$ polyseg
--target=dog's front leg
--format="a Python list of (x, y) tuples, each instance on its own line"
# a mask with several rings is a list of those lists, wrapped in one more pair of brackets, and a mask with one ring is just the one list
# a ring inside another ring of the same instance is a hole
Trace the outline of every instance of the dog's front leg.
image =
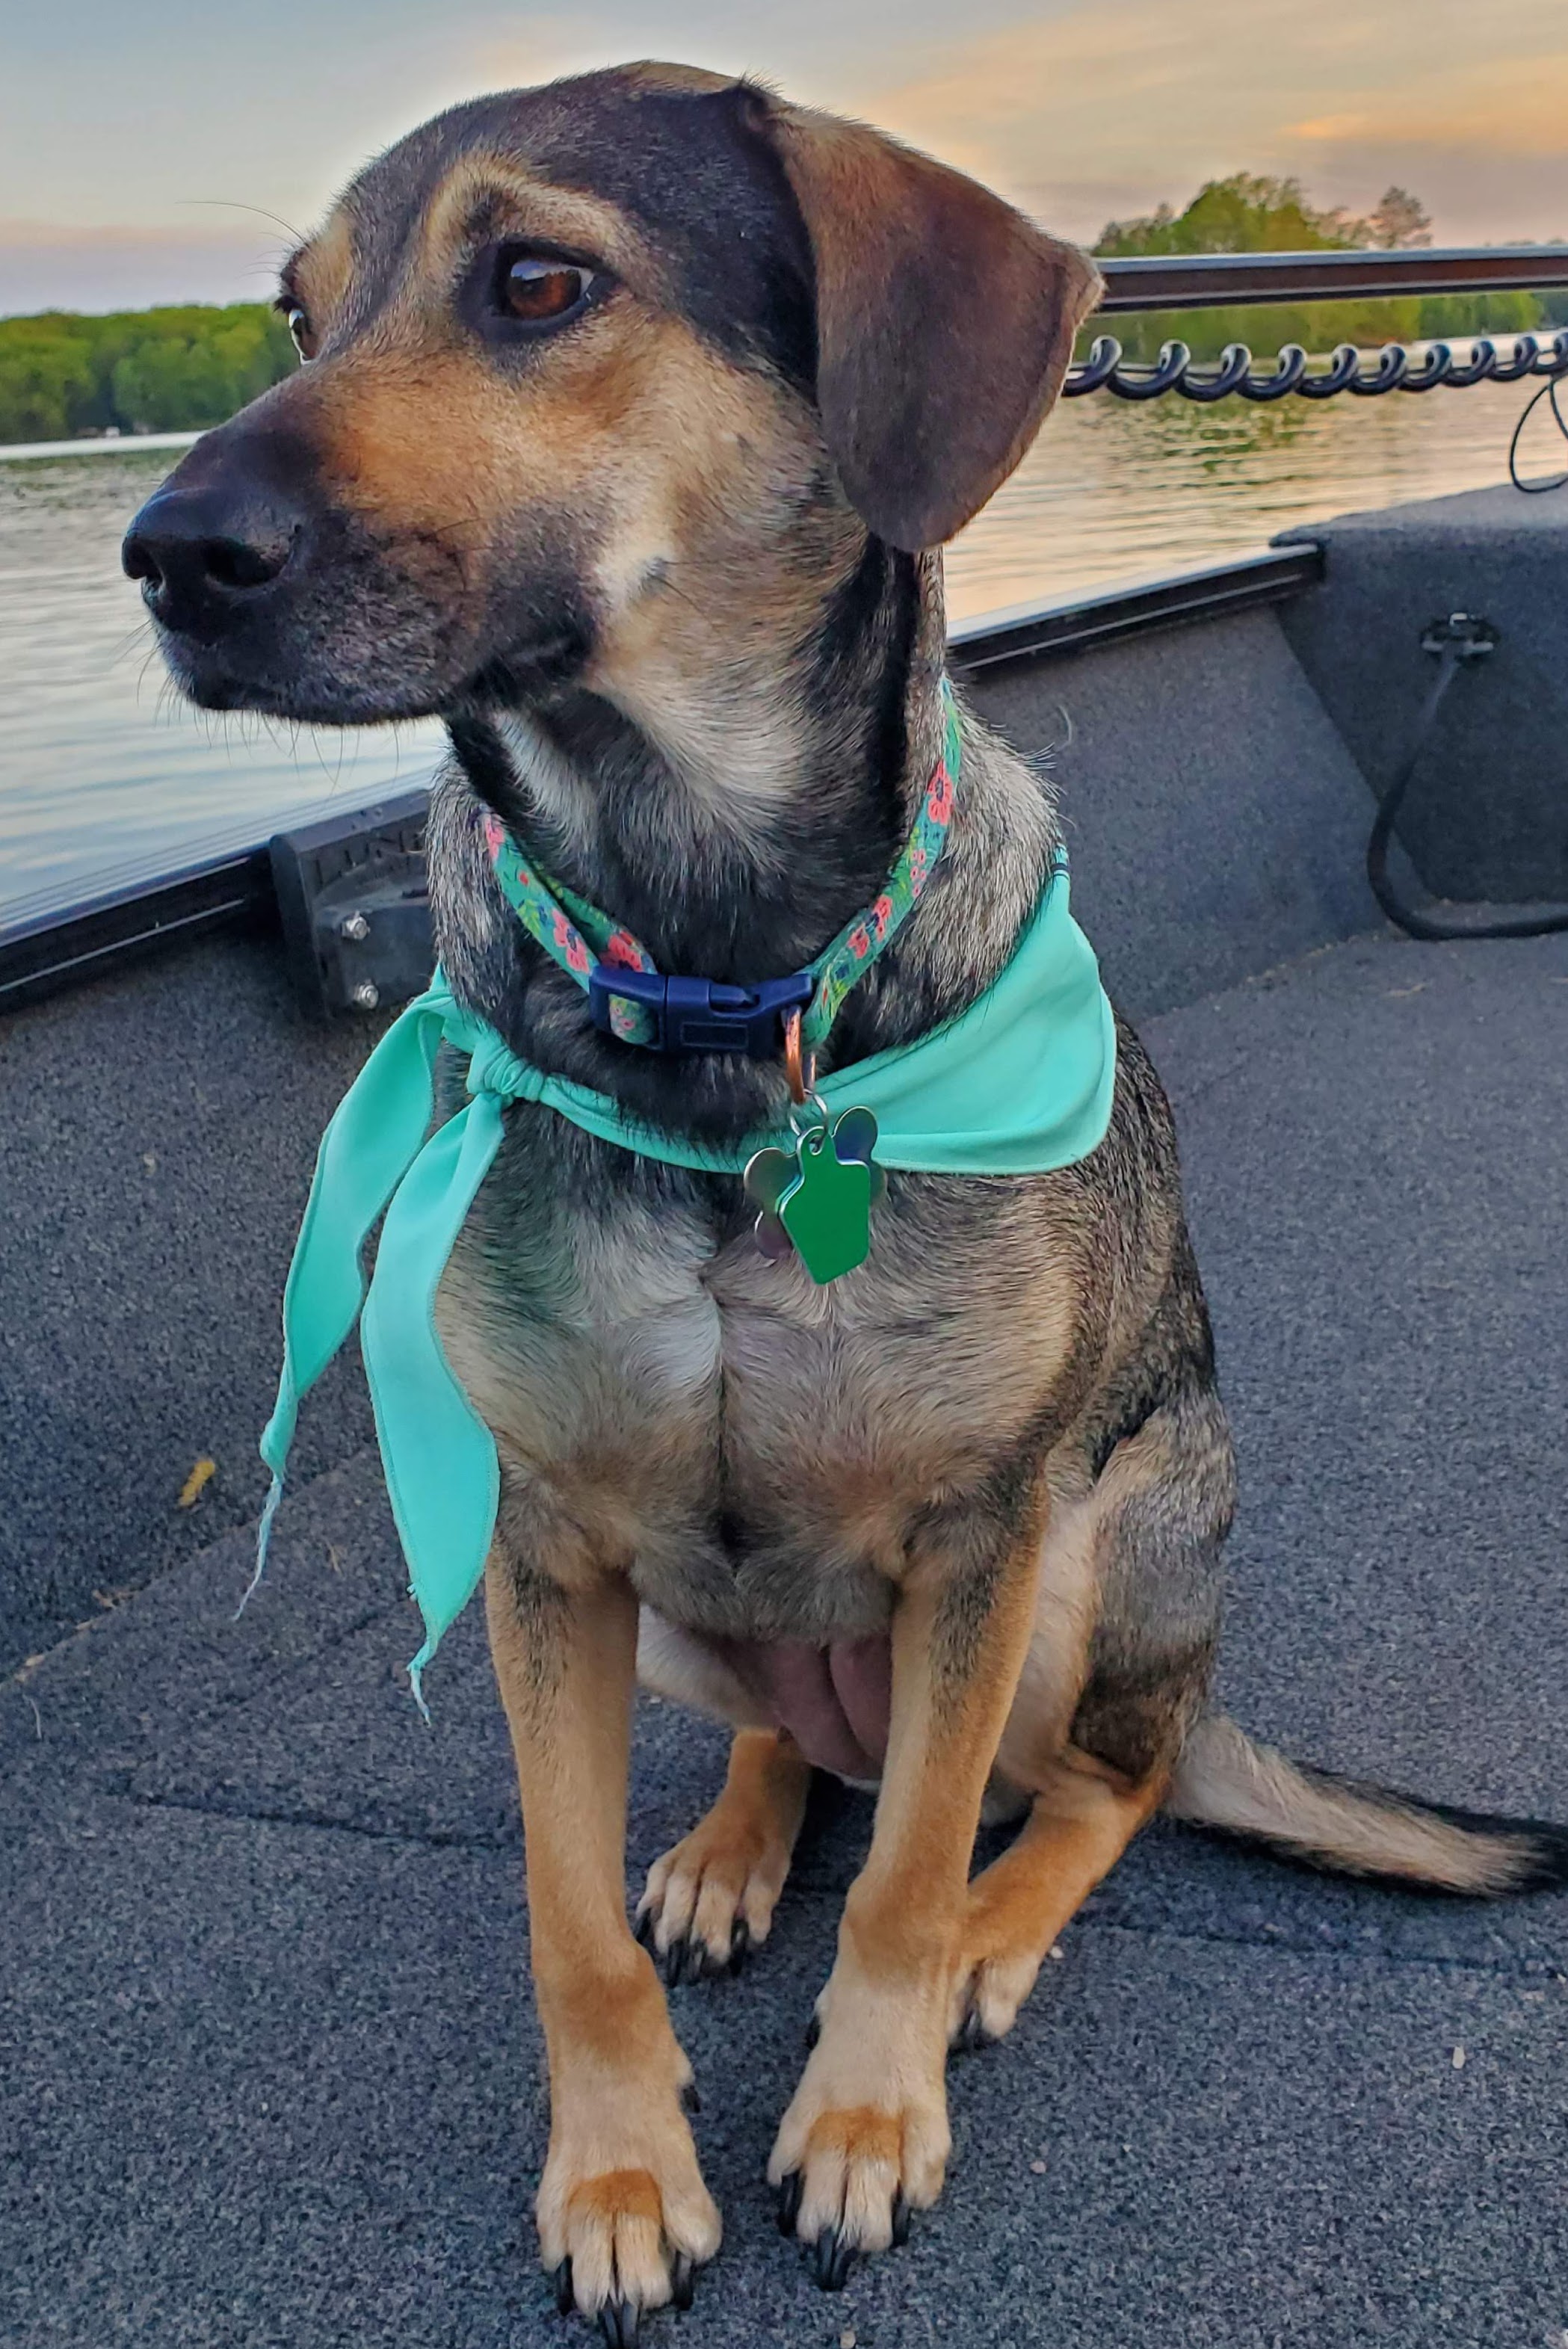
[(923, 1539), (900, 1592), (892, 1619), (892, 1696), (889, 1742), (869, 1859), (846, 1899), (834, 1968), (818, 2005), (820, 2036), (777, 2138), (768, 2174), (780, 2190), (780, 2224), (815, 2246), (818, 2280), (841, 2285), (854, 2254), (902, 2240), (910, 2209), (934, 2203), (942, 2188), (949, 2145), (944, 2076), (952, 1979), (966, 1907), (968, 1874), (983, 1795), (1029, 1641), (1040, 1527), (996, 1529), (974, 1522), (943, 1542)]
[(717, 2251), (720, 2219), (702, 2180), (681, 2096), (691, 2069), (674, 2034), (650, 1955), (634, 1940), (625, 1915), (624, 1841), (638, 1603), (624, 1580), (610, 1575), (570, 1592), (497, 1552), (486, 1578), (490, 1648), (516, 1753), (524, 1826), (532, 1969), (548, 2059), (552, 2105), (551, 2141), (536, 2209), (543, 2261), (554, 2275), (561, 2305), (601, 2313), (608, 2340), (634, 2341), (638, 2311), (689, 2298), (693, 2270)]

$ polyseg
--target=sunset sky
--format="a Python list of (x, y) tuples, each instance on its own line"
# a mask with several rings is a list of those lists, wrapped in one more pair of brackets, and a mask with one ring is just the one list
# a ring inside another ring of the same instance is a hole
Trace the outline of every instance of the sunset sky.
[(1568, 5), (1560, 0), (591, 0), (566, 9), (500, 11), (470, 0), (233, 0), (224, 8), (196, 0), (74, 0), (70, 8), (14, 10), (0, 46), (0, 315), (55, 305), (95, 308), (171, 299), (263, 295), (288, 231), (246, 205), (303, 231), (361, 160), (423, 116), (463, 96), (647, 54), (765, 75), (793, 94), (869, 118), (993, 181), (1062, 233), (1092, 239), (1108, 218), (1186, 200), (1205, 178), (1242, 169), (1299, 174), (1318, 202), (1366, 210), (1392, 180), (1415, 190), (1432, 213), (1439, 243), (1568, 237)]

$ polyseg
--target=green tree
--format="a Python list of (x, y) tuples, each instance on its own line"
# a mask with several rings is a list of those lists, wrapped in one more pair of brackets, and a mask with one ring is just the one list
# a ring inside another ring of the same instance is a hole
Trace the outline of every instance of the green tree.
[(60, 439), (112, 429), (124, 432), (204, 429), (219, 422), (292, 370), (296, 362), (284, 322), (266, 305), (240, 304), (222, 306), (194, 305), (92, 316), (60, 312), (0, 321), (0, 441)]
[[(1430, 222), (1418, 200), (1397, 185), (1389, 188), (1366, 220), (1315, 207), (1298, 180), (1242, 173), (1206, 183), (1181, 214), (1165, 203), (1147, 216), (1108, 223), (1094, 250), (1103, 255), (1311, 251), (1421, 245), (1429, 242)], [(1543, 307), (1533, 295), (1522, 293), (1353, 301), (1135, 314), (1113, 323), (1129, 358), (1150, 364), (1166, 340), (1184, 340), (1198, 358), (1212, 359), (1232, 342), (1243, 342), (1262, 356), (1292, 341), (1321, 353), (1344, 341), (1370, 348), (1390, 340), (1408, 341), (1492, 330), (1526, 330), (1540, 324)]]
[(79, 339), (54, 329), (49, 319), (7, 322), (31, 330), (26, 333), (0, 334), (0, 440), (21, 440), (64, 438), (79, 429), (77, 419), (88, 409), (95, 386), (90, 357)]
[(1342, 216), (1315, 212), (1295, 178), (1280, 179), (1241, 172), (1223, 180), (1208, 181), (1179, 216), (1166, 204), (1149, 216), (1108, 223), (1094, 249), (1099, 254), (1149, 254), (1313, 250), (1353, 243)]

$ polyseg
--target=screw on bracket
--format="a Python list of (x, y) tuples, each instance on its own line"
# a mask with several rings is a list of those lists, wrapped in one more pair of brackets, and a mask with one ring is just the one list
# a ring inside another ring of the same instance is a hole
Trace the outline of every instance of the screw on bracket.
[(369, 936), (369, 924), (364, 914), (356, 912), (344, 918), (338, 926), (338, 936), (345, 940), (356, 943), (362, 942)]
[(380, 999), (379, 989), (374, 982), (364, 981), (354, 986), (350, 992), (350, 999), (356, 1008), (369, 1010), (377, 1009)]

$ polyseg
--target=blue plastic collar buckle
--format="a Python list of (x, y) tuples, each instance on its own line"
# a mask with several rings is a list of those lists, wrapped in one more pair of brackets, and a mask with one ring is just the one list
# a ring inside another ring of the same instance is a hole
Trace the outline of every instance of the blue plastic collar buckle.
[(670, 977), (600, 962), (590, 973), (588, 991), (591, 1016), (600, 1030), (612, 1036), (611, 999), (634, 1002), (650, 1013), (656, 1033), (645, 1048), (669, 1053), (738, 1052), (761, 1058), (773, 1057), (781, 1050), (781, 1019), (789, 1009), (805, 1008), (814, 990), (814, 977), (806, 970), (749, 988), (692, 978)]

